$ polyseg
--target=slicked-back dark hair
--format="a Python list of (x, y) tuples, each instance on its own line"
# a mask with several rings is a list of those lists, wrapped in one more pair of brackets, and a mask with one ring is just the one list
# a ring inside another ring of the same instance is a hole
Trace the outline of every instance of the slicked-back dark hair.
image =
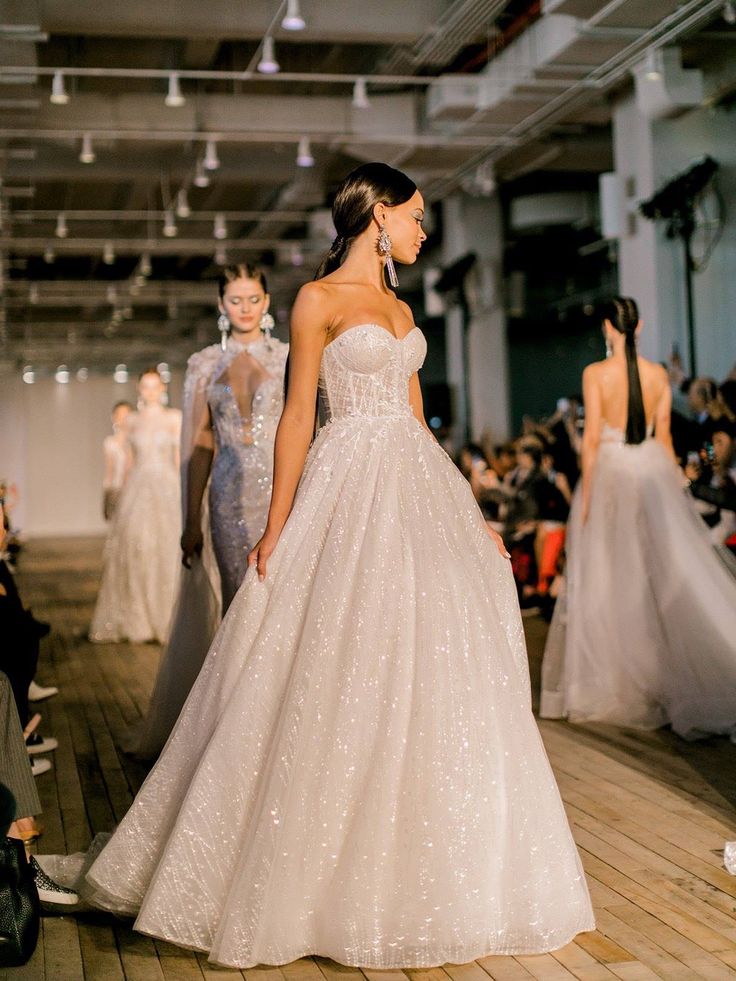
[(266, 278), (261, 266), (244, 262), (242, 263), (228, 265), (224, 267), (221, 274), (218, 278), (218, 287), (220, 299), (224, 298), (225, 291), (229, 283), (241, 278), (251, 279), (259, 282), (263, 289), (264, 293), (268, 293)]
[(646, 419), (637, 357), (636, 330), (640, 318), (636, 302), (632, 298), (616, 296), (600, 304), (600, 321), (608, 320), (618, 332), (624, 334), (628, 381), (628, 402), (626, 436), (626, 442), (630, 444), (640, 444), (646, 437)]
[(394, 207), (408, 201), (416, 192), (417, 188), (414, 182), (404, 173), (383, 163), (376, 162), (362, 165), (352, 171), (344, 180), (337, 191), (332, 208), (332, 216), (337, 235), (315, 275), (315, 279), (320, 279), (339, 268), (353, 240), (368, 227), (373, 217), (373, 210), (377, 204), (382, 203), (389, 207)]

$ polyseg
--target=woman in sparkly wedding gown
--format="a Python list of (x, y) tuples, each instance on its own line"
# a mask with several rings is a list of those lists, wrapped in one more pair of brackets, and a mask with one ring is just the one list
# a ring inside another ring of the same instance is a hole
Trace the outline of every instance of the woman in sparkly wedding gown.
[[(556, 607), (544, 654), (540, 715), (549, 718), (567, 717), (571, 722), (605, 722), (650, 730), (668, 724), (684, 738), (736, 732), (736, 581), (711, 546), (706, 528), (687, 497), (669, 448), (669, 388), (664, 371), (650, 364), (655, 385), (658, 372), (662, 377), (659, 396), (642, 376), (648, 414), (641, 442), (631, 442), (625, 430), (601, 417), (599, 445), (592, 472), (588, 515), (583, 521), (583, 493), (576, 492), (568, 528), (566, 588)], [(595, 367), (611, 372), (616, 357)], [(634, 301), (617, 299), (620, 310)], [(586, 406), (586, 430), (598, 422), (588, 418)], [(639, 314), (632, 314), (630, 328), (635, 328)]]
[(181, 528), (179, 501), (179, 443), (181, 416), (179, 410), (166, 408), (160, 403), (166, 387), (155, 369), (140, 376), (139, 389), (143, 404), (139, 411), (131, 414), (127, 421), (128, 443), (131, 459), (128, 475), (117, 502), (105, 548), (102, 580), (89, 633), (90, 641), (105, 643), (126, 640), (137, 643), (152, 641), (163, 643), (167, 639), (177, 583), (178, 545)]
[[(274, 437), (283, 405), (284, 374), (288, 345), (272, 337), (266, 316), (269, 299), (264, 275), (256, 266), (225, 266), (220, 283), (220, 304), (227, 304), (230, 332), (224, 343), (211, 345), (190, 357), (184, 384), (182, 442), (182, 499), (185, 534), (181, 543), (187, 546), (187, 518), (195, 525), (202, 550), (185, 552), (169, 641), (163, 653), (146, 715), (130, 734), (125, 749), (141, 758), (156, 758), (168, 738), (200, 669), (223, 613), (228, 608), (245, 575), (248, 554), (264, 532), (271, 497)], [(244, 296), (261, 299), (241, 312), (239, 300)], [(207, 447), (198, 449), (197, 442), (204, 430)], [(204, 448), (204, 463), (199, 481), (197, 471)]]
[[(96, 904), (137, 916), (135, 929), (208, 954), (222, 965), (283, 964), (314, 952), (345, 964), (382, 969), (466, 962), (490, 953), (539, 952), (559, 947), (594, 924), (584, 875), (532, 712), (524, 638), (510, 566), (491, 538), (468, 485), (413, 411), (409, 394), (427, 349), (418, 327), (398, 337), (379, 322), (357, 322), (325, 344), (319, 365), (319, 391), (326, 422), (311, 445), (289, 516), (262, 577), (251, 567), (217, 634), (172, 735), (130, 810), (86, 877)], [(364, 165), (346, 183), (365, 173), (398, 173), (382, 165)], [(292, 386), (304, 349), (293, 342)], [(277, 482), (282, 459), (278, 443), (293, 393), (291, 387), (277, 442)], [(397, 203), (393, 229), (407, 223), (406, 208)], [(381, 303), (399, 309), (385, 288)]]

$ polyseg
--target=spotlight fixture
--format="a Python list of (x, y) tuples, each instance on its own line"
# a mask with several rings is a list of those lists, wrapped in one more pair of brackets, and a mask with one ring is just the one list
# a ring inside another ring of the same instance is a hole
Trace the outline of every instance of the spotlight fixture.
[(201, 159), (196, 163), (195, 175), (193, 181), (194, 185), (199, 188), (207, 188), (210, 184), (210, 178), (204, 167), (202, 159)]
[(220, 266), (225, 266), (227, 263), (227, 254), (225, 248), (220, 245), (216, 250), (214, 255), (215, 263)]
[(275, 57), (275, 50), (273, 37), (267, 34), (263, 40), (261, 56), (257, 66), (259, 72), (265, 74), (275, 74), (280, 71), (280, 67)]
[(66, 89), (64, 75), (60, 70), (53, 74), (51, 93), (48, 101), (55, 105), (66, 105), (69, 101), (69, 97)]
[(166, 209), (164, 213), (163, 235), (168, 238), (172, 238), (176, 236), (178, 232), (173, 213), (171, 209)]
[(107, 303), (114, 307), (117, 302), (117, 288), (113, 285), (107, 286), (106, 297)]
[(306, 23), (301, 14), (299, 0), (287, 0), (287, 9), (284, 17), (281, 23), (283, 29), (291, 31), (299, 31), (305, 29)]
[(227, 227), (225, 217), (223, 213), (217, 213), (214, 218), (213, 235), (216, 240), (223, 240), (227, 238)]
[(165, 100), (165, 105), (168, 107), (177, 108), (183, 106), (186, 101), (181, 91), (179, 76), (177, 73), (173, 73), (169, 76), (168, 91)]
[(79, 157), (79, 162), (86, 164), (90, 164), (94, 163), (96, 159), (96, 155), (94, 151), (91, 134), (88, 133), (83, 136), (81, 149)]
[(371, 105), (370, 100), (368, 99), (366, 82), (365, 78), (357, 78), (354, 84), (352, 100), (352, 107), (359, 110), (369, 109)]
[(47, 246), (44, 252), (43, 258), (46, 264), (52, 264), (55, 260), (55, 251), (51, 246)]
[(188, 202), (188, 198), (186, 189), (182, 187), (177, 194), (176, 213), (177, 217), (186, 218), (192, 213)]
[(31, 305), (37, 305), (40, 297), (38, 285), (36, 283), (32, 283), (29, 288), (28, 300)]
[(66, 364), (60, 364), (57, 368), (55, 374), (55, 379), (58, 384), (68, 384), (70, 380), (70, 372)]
[(22, 379), (24, 383), (28, 384), (32, 384), (36, 381), (34, 369), (31, 365), (27, 365), (23, 367), (22, 374)]
[(646, 53), (644, 65), (644, 77), (650, 81), (658, 81), (662, 78), (661, 65), (661, 57), (657, 49), (650, 48)]
[(152, 267), (150, 253), (144, 252), (141, 256), (139, 267), (141, 276), (148, 277), (152, 274)]
[(299, 141), (296, 160), (297, 166), (304, 168), (309, 168), (313, 166), (315, 162), (311, 152), (310, 142), (307, 137), (302, 137)]
[(85, 367), (80, 367), (76, 373), (76, 377), (78, 381), (83, 382), (87, 382), (89, 375), (89, 370)]
[(58, 214), (55, 232), (56, 238), (64, 239), (68, 236), (68, 231), (66, 217), (63, 212)]
[(735, 0), (726, 0), (723, 7), (722, 14), (723, 19), (727, 24), (732, 25), (736, 24), (736, 4)]
[(107, 265), (113, 265), (115, 261), (115, 252), (113, 244), (111, 241), (107, 241), (104, 246), (103, 253), (103, 262)]
[(126, 364), (122, 363), (117, 365), (116, 366), (113, 375), (114, 382), (122, 384), (127, 383), (128, 379), (128, 372)]
[(204, 154), (203, 165), (205, 170), (212, 171), (217, 170), (220, 166), (220, 162), (217, 151), (217, 145), (215, 140), (210, 139), (206, 143), (205, 156)]

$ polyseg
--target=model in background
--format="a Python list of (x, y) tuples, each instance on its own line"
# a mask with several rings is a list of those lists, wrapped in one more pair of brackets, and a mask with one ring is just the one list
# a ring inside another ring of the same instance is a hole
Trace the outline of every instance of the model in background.
[[(418, 373), (427, 345), (409, 310), (383, 282), (395, 261), (413, 264), (424, 240), (422, 197), (409, 177), (383, 164), (366, 164), (352, 173), (337, 191), (333, 214), (338, 236), (315, 282), (302, 287), (292, 313), (289, 388), (275, 444), (274, 486), (266, 531), (249, 559), (252, 564), (223, 622), (173, 733), (136, 800), (87, 876), (98, 904), (138, 915), (136, 929), (208, 953), (213, 961), (234, 967), (287, 963), (307, 954), (321, 954), (344, 964), (386, 969), (466, 962), (487, 954), (550, 951), (594, 926), (584, 875), (531, 710), (529, 671), (516, 592), (505, 547), (486, 525), (466, 483), (424, 422)], [(312, 444), (317, 388), (328, 420)]]
[(196, 678), (220, 620), (221, 609), (227, 609), (245, 574), (248, 554), (264, 532), (271, 495), (274, 439), (283, 404), (283, 384), (288, 345), (271, 336), (270, 300), (264, 274), (259, 268), (245, 264), (226, 267), (219, 283), (219, 306), (222, 341), (191, 356), (184, 384), (182, 443), (182, 473), (184, 532), (182, 537), (183, 563), (177, 604), (168, 645), (163, 655), (147, 714), (127, 748), (148, 759), (159, 755)]
[(178, 544), (181, 528), (180, 511), (179, 450), (181, 412), (164, 406), (166, 388), (157, 370), (144, 371), (139, 380), (139, 409), (130, 415), (125, 425), (129, 470), (116, 507), (105, 548), (103, 575), (89, 636), (95, 642), (141, 641), (166, 641), (174, 602), (178, 573)]
[(574, 722), (598, 721), (653, 730), (668, 723), (683, 737), (736, 731), (736, 582), (712, 548), (707, 531), (686, 495), (674, 459), (670, 434), (671, 390), (665, 368), (638, 356), (637, 339), (641, 326), (635, 301), (616, 297), (602, 307), (601, 318), (611, 357), (587, 367), (584, 372), (585, 426), (582, 445), (582, 485), (574, 499), (569, 526), (566, 593), (557, 604), (546, 647), (543, 665), (541, 713), (544, 717), (567, 717)]
[(103, 444), (104, 466), (103, 489), (103, 512), (106, 522), (111, 520), (129, 468), (129, 452), (126, 423), (130, 413), (134, 411), (132, 405), (126, 401), (119, 401), (112, 409), (112, 423), (113, 433), (105, 437)]

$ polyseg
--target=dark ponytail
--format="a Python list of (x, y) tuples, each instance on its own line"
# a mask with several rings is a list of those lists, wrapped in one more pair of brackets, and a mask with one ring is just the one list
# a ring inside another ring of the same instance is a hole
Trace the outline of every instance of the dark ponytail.
[(625, 297), (614, 297), (602, 304), (600, 314), (602, 320), (608, 320), (618, 332), (624, 334), (628, 381), (628, 404), (626, 434), (626, 444), (640, 444), (646, 437), (646, 421), (638, 362), (636, 339), (636, 329), (640, 320), (637, 304), (633, 299)]
[(332, 216), (337, 236), (314, 278), (320, 279), (338, 268), (344, 259), (354, 239), (368, 227), (373, 218), (373, 210), (379, 202), (391, 208), (408, 201), (416, 192), (417, 188), (414, 182), (402, 172), (383, 163), (367, 163), (353, 170), (343, 181), (337, 191), (332, 208)]

